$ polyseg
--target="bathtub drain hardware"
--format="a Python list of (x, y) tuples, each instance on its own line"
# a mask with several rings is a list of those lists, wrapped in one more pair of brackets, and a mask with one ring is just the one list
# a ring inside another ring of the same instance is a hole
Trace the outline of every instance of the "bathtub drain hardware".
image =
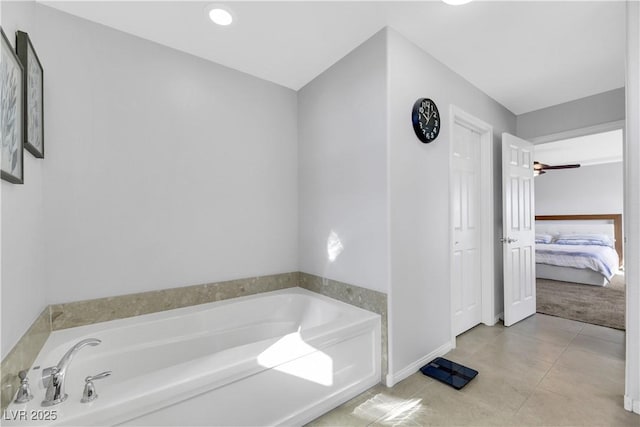
[(453, 387), (458, 390), (462, 389), (465, 386), (479, 373), (477, 371), (444, 358), (439, 357), (419, 369), (423, 374)]
[(106, 371), (99, 374), (92, 376), (87, 376), (85, 379), (85, 384), (83, 394), (81, 401), (83, 403), (87, 403), (97, 399), (98, 395), (97, 395), (93, 381), (107, 377), (111, 375), (112, 371)]

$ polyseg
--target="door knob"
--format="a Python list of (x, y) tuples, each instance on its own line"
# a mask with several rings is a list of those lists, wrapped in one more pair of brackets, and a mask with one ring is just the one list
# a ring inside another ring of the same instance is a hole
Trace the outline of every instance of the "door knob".
[(518, 241), (518, 239), (514, 238), (509, 238), (511, 237), (503, 238), (505, 237), (501, 238), (500, 237), (500, 242), (505, 243), (513, 243)]

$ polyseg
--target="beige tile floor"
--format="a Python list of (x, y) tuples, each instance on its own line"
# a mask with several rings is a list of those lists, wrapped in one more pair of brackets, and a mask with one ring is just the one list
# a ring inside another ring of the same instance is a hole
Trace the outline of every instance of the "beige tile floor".
[(424, 426), (437, 425), (494, 426), (627, 426), (640, 427), (640, 416), (623, 410), (624, 378), (624, 335), (621, 331), (539, 314), (537, 314), (509, 328), (499, 325), (492, 327), (480, 325), (458, 337), (457, 347), (445, 357), (479, 370), (479, 375), (460, 392), (417, 373), (391, 388), (378, 385), (310, 423), (309, 426)]

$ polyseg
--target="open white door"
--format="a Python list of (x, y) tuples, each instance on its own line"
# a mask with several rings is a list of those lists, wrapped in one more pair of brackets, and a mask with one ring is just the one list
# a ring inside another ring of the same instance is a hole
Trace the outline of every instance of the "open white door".
[(504, 132), (502, 138), (503, 215), (503, 236), (504, 292), (504, 325), (508, 326), (512, 325), (536, 312), (535, 265), (534, 181), (533, 160), (533, 144)]

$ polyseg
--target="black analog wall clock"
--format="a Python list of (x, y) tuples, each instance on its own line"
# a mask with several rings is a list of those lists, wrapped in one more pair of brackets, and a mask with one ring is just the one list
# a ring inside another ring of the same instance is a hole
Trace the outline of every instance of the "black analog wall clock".
[(412, 112), (412, 119), (413, 127), (417, 137), (424, 143), (429, 143), (436, 139), (439, 134), (441, 122), (441, 119), (436, 104), (431, 99), (425, 98), (419, 98), (414, 104)]

